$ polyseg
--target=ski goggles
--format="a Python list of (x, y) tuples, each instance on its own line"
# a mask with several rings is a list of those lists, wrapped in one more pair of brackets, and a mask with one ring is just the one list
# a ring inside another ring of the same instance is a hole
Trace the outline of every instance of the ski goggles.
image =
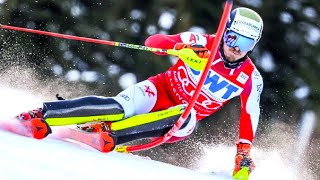
[(232, 48), (237, 47), (239, 48), (241, 52), (245, 52), (249, 51), (253, 49), (256, 43), (256, 42), (254, 39), (250, 38), (247, 37), (237, 33), (231, 30), (227, 30), (224, 35), (224, 41), (227, 45), (227, 46)]

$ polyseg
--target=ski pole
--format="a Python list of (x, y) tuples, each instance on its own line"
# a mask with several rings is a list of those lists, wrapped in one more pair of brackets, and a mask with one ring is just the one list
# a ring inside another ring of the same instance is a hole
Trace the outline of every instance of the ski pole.
[(154, 48), (145, 46), (121, 42), (111, 41), (104, 40), (77, 36), (64, 34), (45, 31), (25, 28), (7, 25), (4, 25), (0, 24), (0, 29), (18, 31), (30, 33), (37, 34), (54, 37), (65, 39), (81, 41), (86, 42), (99, 44), (126, 48), (140, 50), (153, 52), (164, 53), (178, 57), (183, 60), (191, 67), (196, 70), (202, 70), (206, 64), (207, 60), (208, 59), (198, 57), (192, 50), (188, 49), (183, 49), (179, 50), (169, 49)]
[(86, 42), (99, 44), (112, 46), (121, 47), (132, 49), (142, 50), (147, 51), (156, 52), (167, 53), (167, 50), (158, 48), (153, 48), (145, 46), (133, 44), (126, 43), (120, 42), (103, 40), (85, 37), (83, 37), (71, 35), (64, 34), (51, 32), (39, 30), (25, 28), (7, 25), (4, 25), (0, 24), (0, 28), (3, 29), (17, 31), (25, 32), (30, 33), (43, 35), (60, 38), (65, 39), (81, 41)]
[(152, 148), (157, 146), (165, 142), (171, 138), (174, 134), (176, 132), (180, 129), (189, 115), (198, 97), (210, 69), (212, 63), (214, 59), (215, 52), (217, 51), (218, 47), (224, 32), (229, 15), (230, 14), (233, 2), (232, 0), (227, 0), (223, 12), (217, 31), (216, 36), (211, 49), (211, 54), (210, 52), (209, 58), (201, 75), (200, 79), (198, 83), (195, 91), (188, 104), (186, 108), (178, 120), (174, 125), (164, 136), (160, 137), (157, 139), (148, 143), (144, 144), (129, 146), (122, 146), (116, 147), (115, 151), (122, 152), (132, 152), (144, 150)]

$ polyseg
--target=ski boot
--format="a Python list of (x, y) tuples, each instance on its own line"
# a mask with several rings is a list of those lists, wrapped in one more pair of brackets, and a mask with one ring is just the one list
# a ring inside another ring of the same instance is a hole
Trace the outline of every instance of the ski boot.
[(17, 119), (22, 120), (29, 120), (33, 118), (43, 118), (42, 109), (40, 108), (30, 111), (26, 112), (24, 112), (17, 116), (16, 117)]
[(83, 131), (90, 132), (105, 132), (110, 131), (109, 125), (110, 127), (110, 122), (96, 122), (94, 123), (89, 123), (77, 125), (77, 128)]
[(49, 135), (52, 131), (50, 127), (43, 118), (43, 115), (41, 111), (43, 109), (39, 108), (31, 111), (22, 113), (16, 117), (24, 128), (25, 130), (26, 131), (20, 133), (23, 134), (26, 136), (32, 137), (36, 139), (42, 139)]
[(85, 124), (77, 125), (78, 133), (75, 132), (77, 131), (72, 132), (78, 134), (74, 136), (74, 138), (81, 142), (82, 142), (91, 146), (101, 151), (102, 152), (108, 152), (113, 151), (117, 142), (117, 138), (115, 134), (111, 131), (110, 126), (110, 122), (100, 122), (96, 123), (89, 123)]

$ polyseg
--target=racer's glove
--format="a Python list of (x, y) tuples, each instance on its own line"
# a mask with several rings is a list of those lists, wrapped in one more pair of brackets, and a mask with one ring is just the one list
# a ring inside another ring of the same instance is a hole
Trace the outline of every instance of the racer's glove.
[(209, 50), (207, 48), (202, 45), (193, 43), (193, 44), (176, 43), (174, 47), (175, 50), (180, 50), (184, 48), (188, 48), (193, 50), (200, 58), (208, 58), (209, 56)]
[(235, 176), (241, 169), (246, 168), (248, 171), (248, 175), (254, 170), (255, 166), (253, 161), (250, 155), (251, 145), (247, 143), (245, 143), (237, 142), (237, 152), (235, 158), (235, 167), (233, 172), (233, 176)]

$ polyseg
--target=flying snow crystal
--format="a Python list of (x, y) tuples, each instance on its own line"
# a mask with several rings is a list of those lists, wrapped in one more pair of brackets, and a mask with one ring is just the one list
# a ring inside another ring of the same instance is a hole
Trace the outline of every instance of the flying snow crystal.
[(123, 75), (119, 78), (119, 85), (123, 88), (121, 89), (125, 89), (132, 85), (137, 83), (137, 79), (135, 74), (131, 73), (127, 73)]
[(292, 23), (293, 19), (292, 15), (290, 13), (286, 12), (282, 12), (280, 15), (280, 19), (283, 23), (288, 24)]
[(88, 82), (94, 82), (98, 80), (98, 73), (94, 71), (85, 71), (81, 73), (81, 80)]
[(307, 30), (307, 34), (306, 34), (304, 39), (310, 44), (315, 46), (319, 44), (320, 40), (320, 29), (317, 27), (313, 25), (308, 25), (305, 27)]
[(110, 64), (112, 65), (108, 66), (107, 71), (108, 75), (112, 77), (118, 75), (120, 72), (120, 67), (119, 66), (115, 64)]
[(189, 31), (192, 32), (203, 34), (207, 33), (206, 32), (206, 31), (203, 27), (195, 26), (191, 26), (193, 27), (189, 28)]
[(157, 27), (153, 25), (148, 25), (147, 28), (147, 33), (150, 35), (157, 33)]
[(81, 73), (77, 70), (70, 70), (70, 72), (69, 70), (65, 76), (66, 80), (71, 81), (79, 81), (81, 76)]
[(70, 51), (65, 51), (63, 54), (64, 59), (67, 60), (71, 60), (74, 56), (72, 52)]
[(317, 18), (318, 15), (317, 14), (316, 10), (312, 7), (307, 7), (303, 9), (303, 14), (308, 17), (311, 18)]
[(262, 0), (238, 0), (241, 2), (250, 6), (257, 7), (261, 7), (263, 3), (262, 4)]
[(57, 75), (62, 75), (63, 72), (63, 68), (59, 65), (54, 65), (52, 68), (53, 73)]
[(307, 86), (303, 86), (301, 87), (300, 87), (294, 91), (294, 96), (299, 99), (305, 99), (310, 93), (310, 88)]
[(275, 67), (276, 67), (272, 56), (271, 53), (267, 52), (263, 53), (263, 54), (259, 60), (257, 60), (257, 65), (258, 63), (260, 67), (266, 72), (270, 72), (274, 71)]
[(133, 9), (130, 13), (130, 18), (137, 20), (144, 18), (144, 13), (141, 11), (137, 9)]
[(167, 11), (163, 13), (160, 16), (158, 23), (162, 28), (167, 30), (171, 28), (173, 25), (176, 19), (176, 17), (171, 13)]

